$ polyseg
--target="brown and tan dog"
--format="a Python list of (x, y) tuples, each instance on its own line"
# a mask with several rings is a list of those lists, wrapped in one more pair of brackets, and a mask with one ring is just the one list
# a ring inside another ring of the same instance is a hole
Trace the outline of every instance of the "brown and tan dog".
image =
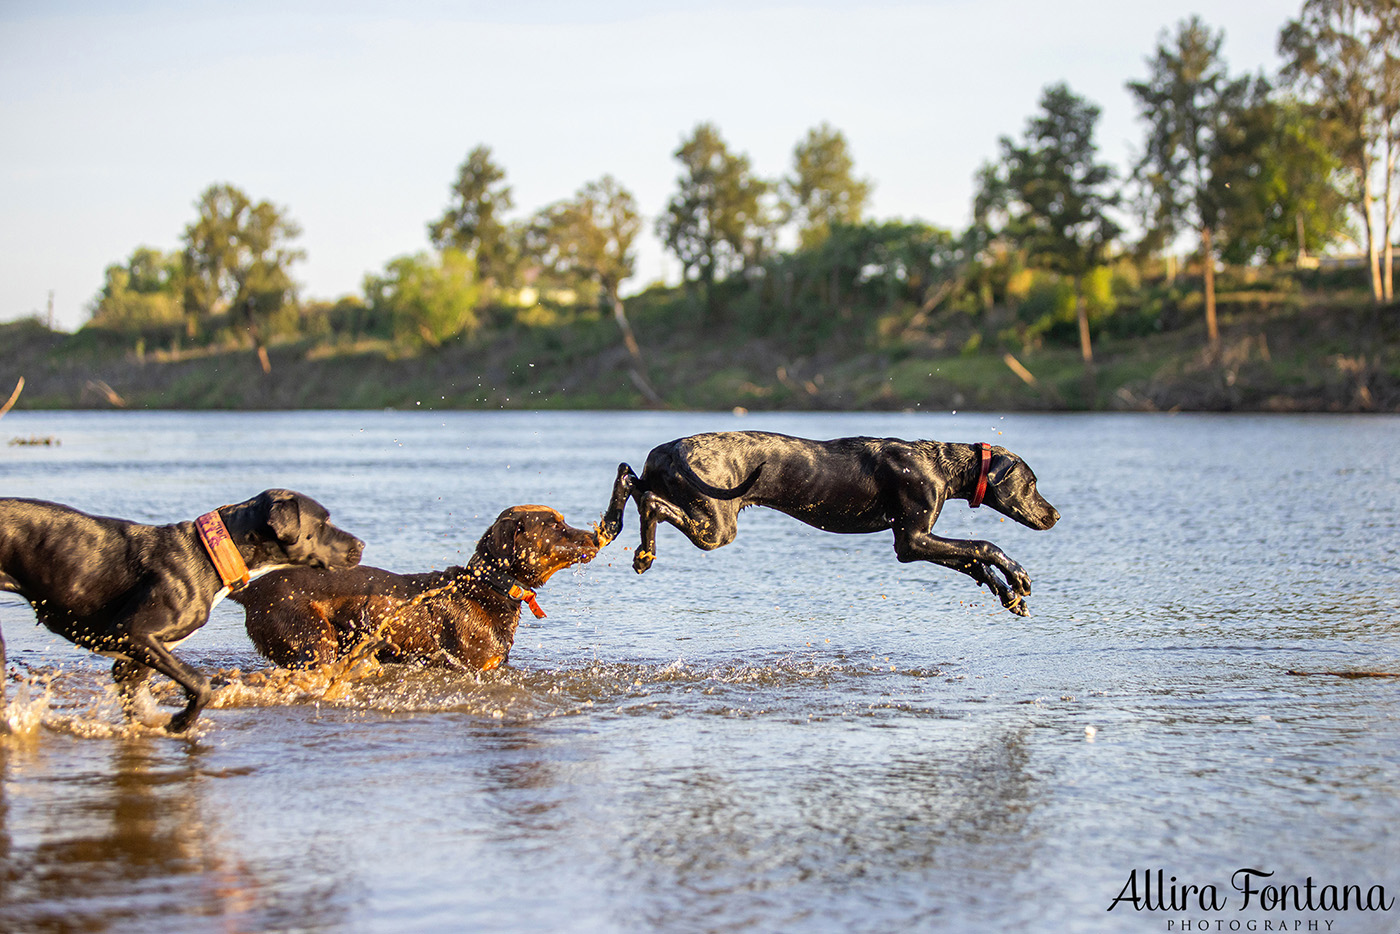
[(559, 512), (545, 506), (521, 505), (504, 510), (481, 538), (467, 566), (416, 574), (399, 574), (373, 567), (303, 573), (301, 568), (273, 572), (230, 596), (245, 607), (247, 631), (259, 652), (280, 666), (301, 668), (333, 662), (356, 650), (372, 650), (378, 661), (420, 661), (489, 670), (507, 662), (524, 601), (541, 617), (533, 592), (558, 570), (591, 560), (601, 546), (596, 530), (586, 531), (569, 526)]

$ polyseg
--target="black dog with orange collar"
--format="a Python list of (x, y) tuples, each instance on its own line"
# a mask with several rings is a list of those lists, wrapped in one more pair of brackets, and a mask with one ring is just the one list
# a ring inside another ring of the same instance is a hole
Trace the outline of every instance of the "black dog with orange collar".
[[(274, 488), (240, 504), (224, 506), (195, 520), (155, 526), (84, 513), (62, 504), (30, 499), (0, 499), (0, 589), (28, 599), (40, 623), (73, 643), (116, 659), (113, 670), (128, 716), (134, 712), (135, 694), (153, 669), (179, 683), (187, 696), (187, 706), (172, 717), (167, 729), (176, 734), (188, 728), (212, 695), (207, 679), (169, 650), (207, 623), (213, 604), (228, 591), (261, 571), (292, 565), (342, 569), (359, 564), (364, 542), (332, 525), (327, 510), (308, 496)], [(0, 702), (3, 706), (4, 645), (0, 638)]]

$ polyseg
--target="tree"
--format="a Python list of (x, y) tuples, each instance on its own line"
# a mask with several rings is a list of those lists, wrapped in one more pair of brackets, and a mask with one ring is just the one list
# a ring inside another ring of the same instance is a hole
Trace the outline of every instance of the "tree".
[(1122, 229), (1108, 216), (1120, 199), (1109, 187), (1115, 176), (1110, 165), (1096, 161), (1097, 148), (1092, 136), (1101, 110), (1071, 92), (1062, 82), (1044, 89), (1040, 103), (1041, 112), (1028, 120), (1023, 143), (1018, 144), (1005, 137), (1001, 138), (1001, 168), (987, 167), (981, 171), (975, 214), (985, 221), (995, 208), (1004, 218), (1002, 236), (1024, 250), (1028, 264), (1064, 275), (1072, 280), (1082, 357), (1086, 366), (1092, 365), (1092, 348), (1083, 293), (1083, 277), (1106, 261), (1108, 249)]
[(264, 200), (251, 208), (243, 229), (243, 251), (239, 262), (232, 271), (236, 289), (232, 307), (242, 318), (254, 342), (264, 372), (270, 371), (270, 364), (261, 334), (261, 324), (283, 308), (295, 301), (295, 284), (290, 275), (290, 264), (305, 255), (302, 251), (289, 249), (284, 242), (300, 234), (299, 227), (283, 218), (275, 207)]
[(506, 171), (492, 160), (490, 147), (477, 145), (459, 168), (457, 179), (452, 189), (452, 198), (442, 217), (428, 225), (430, 242), (439, 249), (453, 248), (463, 252), (474, 261), (478, 280), (489, 289), (513, 284), (519, 259), (518, 234), (503, 217), (514, 206), (511, 187), (505, 183)]
[(420, 344), (436, 347), (457, 336), (472, 333), (480, 323), (476, 311), (482, 290), (475, 275), (475, 263), (464, 251), (449, 247), (435, 255), (424, 253), (396, 258), (387, 263), (384, 276), (367, 275), (363, 287), (370, 316), (385, 317), (392, 321), (396, 340), (406, 344)]
[(633, 360), (632, 380), (654, 406), (664, 404), (646, 377), (643, 357), (620, 296), (621, 283), (635, 274), (635, 255), (633, 245), (642, 225), (635, 198), (609, 174), (583, 186), (572, 199), (560, 201), (541, 210), (526, 229), (526, 252), (539, 263), (546, 281), (577, 292), (584, 301), (597, 300), (612, 313), (622, 333), (624, 344)]
[(203, 319), (227, 308), (234, 291), (231, 269), (236, 264), (241, 220), (249, 208), (249, 199), (242, 191), (229, 184), (216, 184), (205, 190), (196, 203), (198, 217), (184, 232), (185, 247), (182, 257), (184, 287), (182, 299), (186, 316), (188, 336), (195, 337)]
[(802, 248), (814, 247), (827, 237), (834, 224), (856, 225), (860, 223), (871, 189), (869, 181), (854, 178), (854, 165), (844, 134), (824, 123), (808, 131), (806, 138), (795, 147), (793, 157), (793, 174), (783, 182), (785, 209), (798, 223), (799, 243)]
[(224, 311), (242, 322), (253, 341), (265, 372), (271, 368), (261, 334), (261, 323), (274, 313), (295, 302), (295, 287), (289, 267), (305, 254), (287, 245), (300, 234), (299, 226), (268, 201), (253, 203), (245, 193), (230, 184), (216, 184), (207, 189), (196, 203), (200, 216), (185, 229), (182, 268), (184, 283), (183, 300), (190, 336), (196, 333), (199, 320)]
[(180, 253), (167, 253), (148, 247), (138, 247), (125, 264), (113, 264), (106, 267), (104, 286), (90, 305), (90, 323), (95, 326), (120, 330), (138, 331), (148, 327), (177, 324), (181, 319), (182, 269)]
[(1290, 98), (1259, 100), (1242, 112), (1228, 131), (1238, 137), (1218, 162), (1216, 170), (1231, 180), (1222, 192), (1222, 227), (1225, 235), (1219, 253), (1226, 262), (1243, 265), (1258, 261), (1276, 263), (1321, 252), (1347, 230), (1347, 200), (1336, 184), (1342, 165), (1334, 150), (1335, 129), (1317, 115), (1316, 109)]
[(665, 245), (680, 260), (687, 285), (698, 280), (703, 290), (706, 312), (711, 318), (718, 312), (713, 286), (731, 273), (757, 265), (761, 258), (767, 221), (761, 203), (771, 186), (753, 175), (748, 156), (732, 154), (712, 123), (701, 123), (673, 154), (684, 170), (678, 180), (678, 190), (657, 222), (657, 232)]
[(578, 291), (591, 289), (610, 303), (616, 299), (622, 282), (633, 274), (635, 264), (634, 241), (642, 225), (635, 198), (610, 175), (599, 180), (587, 183), (572, 198), (547, 206), (532, 219), (527, 231), (527, 251), (543, 270), (548, 280), (561, 287)]
[(1382, 281), (1383, 300), (1389, 303), (1393, 298), (1394, 245), (1391, 233), (1395, 224), (1397, 206), (1395, 187), (1397, 161), (1400, 157), (1400, 3), (1395, 0), (1373, 0), (1372, 6), (1378, 17), (1378, 28), (1374, 31), (1372, 54), (1378, 56), (1377, 70), (1379, 74), (1378, 114), (1383, 130), (1383, 146), (1384, 156), (1382, 240), (1384, 244), (1384, 267)]
[[(1392, 297), (1390, 231), (1394, 216), (1392, 183), (1400, 141), (1400, 5), (1394, 0), (1305, 0), (1299, 18), (1286, 24), (1279, 38), (1279, 50), (1285, 59), (1283, 75), (1342, 130), (1340, 153), (1352, 179), (1352, 204), (1363, 224), (1374, 300), (1379, 303)], [(1379, 170), (1383, 178), (1382, 221), (1378, 231), (1375, 216), (1375, 176)], [(1386, 272), (1382, 276), (1380, 244), (1385, 244)]]
[(1230, 179), (1217, 171), (1221, 154), (1234, 139), (1225, 131), (1244, 109), (1253, 90), (1248, 76), (1231, 80), (1220, 55), (1224, 31), (1212, 32), (1198, 16), (1180, 23), (1174, 36), (1162, 35), (1154, 56), (1148, 60), (1150, 74), (1146, 81), (1127, 83), (1149, 128), (1144, 152), (1134, 174), (1143, 187), (1150, 213), (1149, 222), (1164, 243), (1188, 228), (1198, 233), (1204, 282), (1207, 335), (1212, 354), (1219, 350), (1214, 287), (1215, 248), (1213, 238), (1221, 223), (1223, 194)]

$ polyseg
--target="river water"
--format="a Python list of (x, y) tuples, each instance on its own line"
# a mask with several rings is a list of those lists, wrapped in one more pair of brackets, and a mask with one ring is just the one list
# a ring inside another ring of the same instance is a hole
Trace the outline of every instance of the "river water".
[[(890, 535), (832, 536), (765, 509), (745, 511), (734, 544), (706, 554), (663, 525), (655, 566), (640, 578), (629, 567), (637, 520), (591, 564), (561, 572), (539, 593), (549, 618), (523, 622), (508, 669), (477, 675), (391, 666), (333, 701), (306, 689), (225, 691), (188, 738), (124, 724), (111, 697), (106, 663), (47, 633), (18, 598), (0, 599), (10, 663), (10, 735), (0, 737), (0, 931), (580, 931), (831, 931), (1146, 932), (1221, 930), (1400, 932), (1400, 679), (1323, 673), (1400, 672), (1400, 418), (1146, 415), (414, 413), (10, 413), (0, 425), (0, 439), (52, 436), (58, 445), (0, 445), (0, 495), (53, 499), (88, 511), (157, 523), (178, 521), (276, 485), (307, 492), (368, 543), (366, 563), (408, 572), (461, 562), (502, 507), (543, 502), (585, 527), (603, 511), (618, 461), (640, 467), (652, 445), (696, 431), (752, 428), (823, 438), (854, 434), (1001, 443), (1024, 456), (1064, 519), (1047, 533), (950, 501), (936, 531), (996, 541), (1034, 577), (1029, 619), (1012, 616), (967, 578), (939, 567), (896, 563)], [(265, 670), (242, 630), (242, 609), (226, 601), (178, 654), (208, 672)]]

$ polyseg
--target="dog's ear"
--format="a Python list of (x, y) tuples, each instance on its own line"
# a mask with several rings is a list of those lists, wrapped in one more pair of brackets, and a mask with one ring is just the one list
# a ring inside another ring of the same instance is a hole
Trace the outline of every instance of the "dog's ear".
[(268, 513), (268, 524), (279, 541), (286, 543), (298, 540), (302, 534), (301, 528), (302, 524), (300, 497), (286, 490), (270, 490), (263, 494), (269, 498)]
[(994, 485), (999, 483), (1009, 475), (1021, 462), (1019, 457), (1007, 449), (999, 446), (994, 446), (989, 466), (988, 479), (990, 484)]
[(515, 556), (515, 542), (521, 527), (520, 519), (509, 509), (501, 513), (483, 537), (478, 547), (485, 557), (508, 565)]

